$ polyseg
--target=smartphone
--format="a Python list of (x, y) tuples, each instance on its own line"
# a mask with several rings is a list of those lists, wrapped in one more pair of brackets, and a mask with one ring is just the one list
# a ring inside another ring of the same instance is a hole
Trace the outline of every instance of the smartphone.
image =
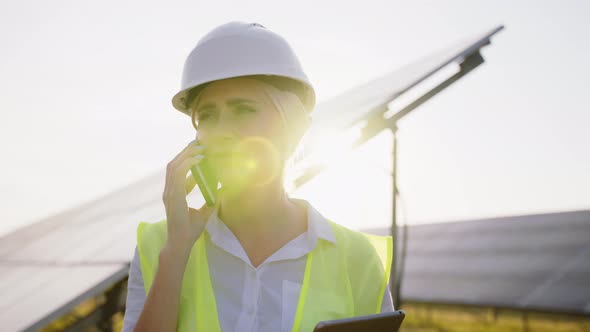
[(217, 203), (217, 198), (218, 182), (214, 172), (205, 154), (205, 157), (195, 166), (191, 167), (191, 171), (192, 175), (196, 182), (208, 206), (213, 206)]

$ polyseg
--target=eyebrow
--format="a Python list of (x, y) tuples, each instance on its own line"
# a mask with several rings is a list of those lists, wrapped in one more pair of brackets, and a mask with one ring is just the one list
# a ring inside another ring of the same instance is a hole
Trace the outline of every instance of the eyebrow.
[[(256, 101), (244, 98), (232, 98), (226, 102), (226, 106), (227, 105), (231, 107), (242, 104), (258, 104), (258, 102)], [(203, 105), (197, 109), (197, 113), (202, 111), (204, 110), (213, 109), (217, 108), (215, 103), (208, 103)]]

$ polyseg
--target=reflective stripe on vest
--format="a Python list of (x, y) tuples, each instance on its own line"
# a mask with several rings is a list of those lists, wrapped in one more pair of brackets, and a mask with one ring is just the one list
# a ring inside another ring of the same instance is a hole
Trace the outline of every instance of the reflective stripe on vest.
[[(314, 248), (307, 256), (305, 270), (292, 329), (293, 332), (311, 331), (319, 321), (371, 314), (380, 312), (384, 292), (389, 278), (392, 249), (392, 237), (376, 236), (350, 230), (331, 221), (330, 225), (336, 237), (336, 244), (320, 239)], [(184, 272), (180, 298), (177, 331), (203, 331), (220, 332), (216, 301), (210, 278), (204, 236), (200, 236), (193, 247)], [(167, 235), (166, 220), (155, 223), (140, 223), (137, 230), (137, 241), (145, 292), (148, 293), (157, 270), (160, 251), (166, 240)]]

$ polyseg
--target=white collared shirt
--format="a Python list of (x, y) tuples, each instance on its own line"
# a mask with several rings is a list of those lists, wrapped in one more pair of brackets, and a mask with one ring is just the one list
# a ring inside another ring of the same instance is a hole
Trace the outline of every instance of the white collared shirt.
[[(238, 332), (247, 331), (267, 332), (290, 331), (293, 323), (306, 262), (306, 256), (315, 246), (319, 239), (335, 243), (335, 236), (327, 220), (306, 201), (302, 201), (307, 205), (307, 215), (308, 227), (306, 231), (283, 246), (257, 267), (253, 266), (237, 238), (218, 217), (217, 209), (213, 211), (204, 231), (208, 261), (215, 262), (209, 266), (212, 285), (216, 300), (221, 331), (225, 332), (234, 331)], [(137, 247), (129, 271), (127, 301), (122, 332), (132, 332), (142, 311), (146, 298)], [(381, 311), (394, 311), (391, 295), (387, 286), (384, 296)]]

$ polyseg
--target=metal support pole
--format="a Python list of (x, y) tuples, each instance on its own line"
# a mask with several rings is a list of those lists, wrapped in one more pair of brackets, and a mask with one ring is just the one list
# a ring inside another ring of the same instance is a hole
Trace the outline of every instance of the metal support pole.
[(400, 299), (397, 274), (398, 260), (398, 256), (397, 222), (396, 218), (397, 210), (396, 198), (397, 198), (397, 154), (397, 140), (396, 135), (398, 130), (397, 126), (394, 122), (390, 128), (392, 135), (392, 170), (391, 174), (392, 180), (392, 219), (390, 231), (393, 240), (392, 253), (391, 273), (390, 274), (389, 285), (392, 296), (393, 304), (396, 310), (400, 309)]

